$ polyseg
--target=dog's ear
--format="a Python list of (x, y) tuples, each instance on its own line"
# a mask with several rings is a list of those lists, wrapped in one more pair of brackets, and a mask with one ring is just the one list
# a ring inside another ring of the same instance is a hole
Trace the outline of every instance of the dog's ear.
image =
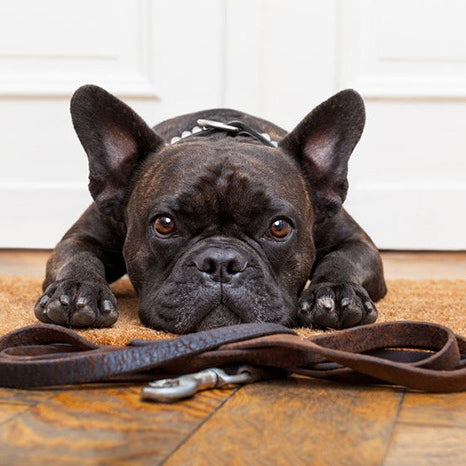
[(300, 122), (298, 126), (281, 141), (280, 147), (290, 153), (299, 163), (310, 185), (312, 195), (318, 218), (322, 219), (336, 214), (340, 209), (346, 197), (348, 186), (347, 178), (348, 160), (363, 131), (365, 120), (365, 112), (363, 100), (359, 94), (352, 90), (343, 90), (318, 106)]
[(148, 154), (157, 151), (165, 142), (128, 106), (117, 98), (98, 86), (86, 85), (79, 88), (72, 97), (70, 107), (73, 124), (80, 141), (86, 152), (89, 160), (89, 189), (100, 211), (121, 220), (123, 205), (126, 189), (135, 169), (145, 158)]

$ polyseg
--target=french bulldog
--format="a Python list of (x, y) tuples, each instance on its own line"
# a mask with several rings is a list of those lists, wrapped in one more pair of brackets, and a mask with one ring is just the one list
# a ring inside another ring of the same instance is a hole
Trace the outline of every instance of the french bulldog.
[(348, 160), (363, 131), (365, 112), (363, 99), (354, 90), (343, 90), (315, 108), (289, 133), (267, 121), (233, 109), (212, 109), (176, 117), (151, 128), (126, 104), (100, 87), (86, 84), (75, 92), (71, 101), (71, 113), (74, 127), (89, 160), (89, 189), (94, 201), (58, 244), (47, 264), (43, 293), (35, 307), (35, 316), (43, 322), (75, 327), (109, 327), (118, 319), (117, 301), (108, 284), (127, 273), (138, 297), (140, 320), (148, 327), (178, 333), (185, 333), (245, 322), (276, 322), (284, 325), (339, 329), (374, 322), (378, 316), (374, 302), (384, 296), (386, 289), (380, 255), (370, 238), (342, 207), (348, 188), (347, 176)]

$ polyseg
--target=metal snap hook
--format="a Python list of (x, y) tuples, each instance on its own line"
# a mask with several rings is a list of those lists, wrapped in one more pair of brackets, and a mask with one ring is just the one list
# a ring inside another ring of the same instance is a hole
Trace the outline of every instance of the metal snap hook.
[(188, 374), (173, 378), (162, 379), (149, 383), (148, 386), (142, 388), (141, 396), (143, 399), (161, 402), (171, 402), (190, 397), (199, 391), (209, 389), (216, 388), (231, 384), (251, 383), (254, 380), (251, 373), (244, 371), (237, 374), (230, 375), (221, 369), (217, 368), (210, 368), (196, 373)]

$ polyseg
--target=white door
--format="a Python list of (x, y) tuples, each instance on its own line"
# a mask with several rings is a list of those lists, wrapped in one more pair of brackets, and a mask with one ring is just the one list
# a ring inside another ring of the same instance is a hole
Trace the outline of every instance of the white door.
[(52, 247), (91, 200), (87, 192), (87, 161), (72, 128), (68, 109), (71, 92), (84, 83), (97, 83), (127, 101), (151, 124), (181, 113), (219, 106), (238, 108), (262, 116), (290, 129), (314, 106), (342, 88), (353, 87), (364, 96), (367, 108), (367, 127), (350, 163), (350, 193), (345, 207), (364, 226), (382, 249), (466, 249), (466, 34), (462, 23), (466, 15), (466, 3), (460, 0), (202, 0), (79, 0), (64, 2), (57, 0), (7, 0), (0, 2), (0, 200), (1, 212), (0, 247)]

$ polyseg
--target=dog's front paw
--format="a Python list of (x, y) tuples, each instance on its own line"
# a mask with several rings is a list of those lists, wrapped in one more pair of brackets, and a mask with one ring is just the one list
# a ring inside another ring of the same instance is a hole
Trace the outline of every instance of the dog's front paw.
[(115, 297), (106, 283), (98, 283), (86, 281), (66, 280), (60, 280), (50, 284), (36, 303), (34, 311), (37, 318), (42, 322), (74, 327), (109, 327), (118, 319), (118, 311)]
[(362, 286), (351, 284), (318, 283), (310, 286), (302, 295), (298, 304), (298, 313), (301, 324), (305, 326), (327, 329), (340, 329), (365, 324), (373, 323), (377, 317), (377, 311), (375, 306), (367, 292)]

